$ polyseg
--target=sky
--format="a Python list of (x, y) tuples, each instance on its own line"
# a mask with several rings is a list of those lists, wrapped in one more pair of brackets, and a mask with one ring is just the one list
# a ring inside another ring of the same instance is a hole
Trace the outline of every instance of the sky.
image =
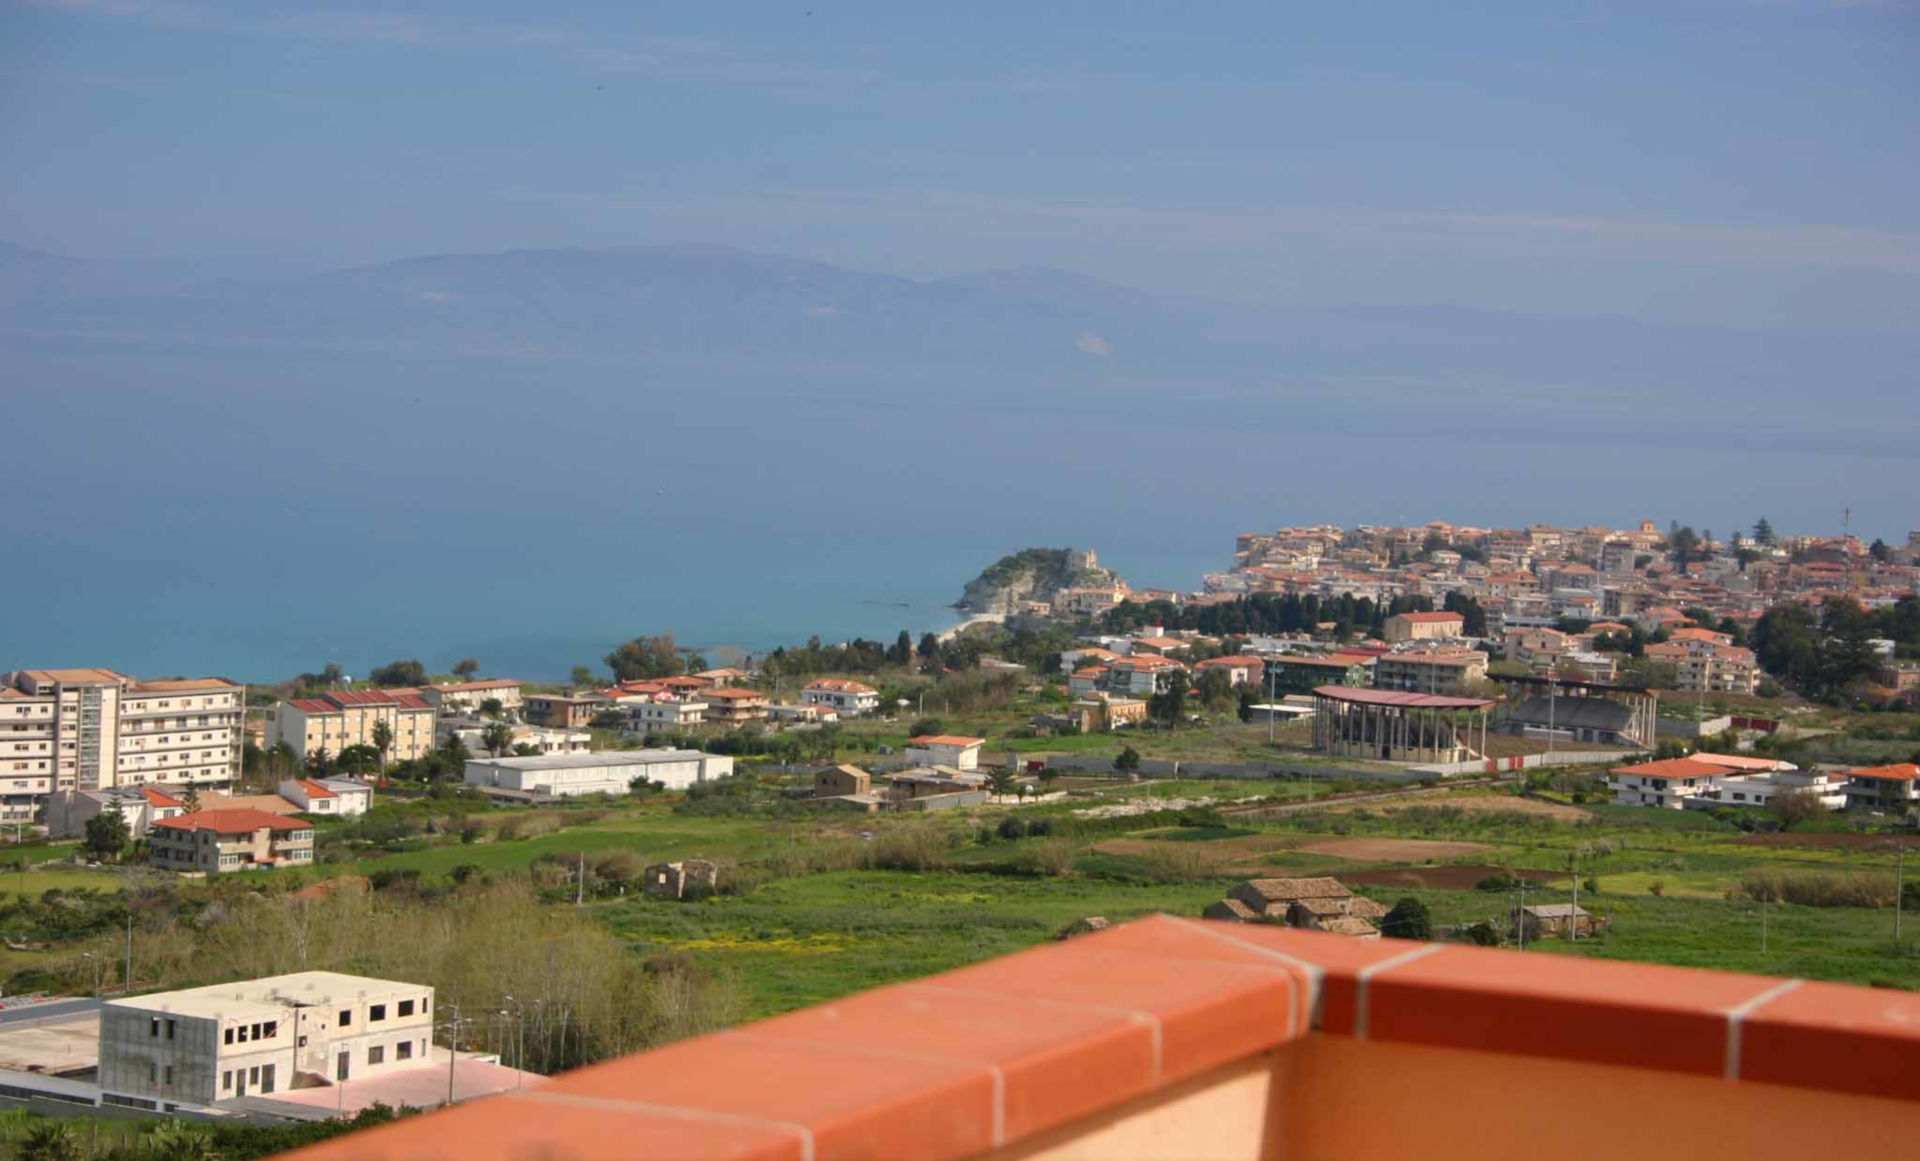
[(437, 252), (702, 241), (731, 244), (923, 278), (1016, 264), (1063, 267), (1156, 289), (1276, 304), (1431, 303), (1745, 327), (1797, 326), (1910, 330), (1920, 305), (1920, 7), (1912, 3), (1707, 0), (1592, 3), (987, 3), (933, 5), (795, 0), (791, 4), (221, 3), (210, 0), (0, 0), (0, 239), (88, 257), (242, 256), (299, 268), (338, 267)]

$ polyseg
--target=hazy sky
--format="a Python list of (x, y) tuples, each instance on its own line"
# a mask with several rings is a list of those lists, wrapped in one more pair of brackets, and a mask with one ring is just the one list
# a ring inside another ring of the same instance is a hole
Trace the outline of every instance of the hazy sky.
[(1688, 321), (1901, 327), (1920, 314), (1920, 10), (1911, 4), (1686, 0), (1435, 4), (875, 3), (529, 5), (485, 2), (300, 5), (202, 0), (0, 0), (0, 236), (47, 250), (92, 255), (268, 254), (334, 266), (438, 251), (703, 240), (769, 249), (919, 276), (1016, 263), (1058, 265), (1159, 288), (1277, 302), (1445, 302), (1568, 313), (1617, 312)]

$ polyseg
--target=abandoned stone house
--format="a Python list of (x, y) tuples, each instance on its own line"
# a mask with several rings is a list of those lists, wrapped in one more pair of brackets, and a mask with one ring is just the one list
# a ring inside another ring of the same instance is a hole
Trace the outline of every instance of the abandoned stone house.
[(1203, 909), (1203, 918), (1237, 922), (1280, 922), (1292, 927), (1332, 932), (1362, 938), (1379, 938), (1377, 922), (1390, 911), (1385, 905), (1355, 894), (1334, 878), (1252, 879), (1233, 888), (1226, 898)]
[(718, 865), (708, 860), (690, 859), (648, 866), (643, 873), (643, 888), (645, 895), (678, 899), (711, 893), (717, 886)]

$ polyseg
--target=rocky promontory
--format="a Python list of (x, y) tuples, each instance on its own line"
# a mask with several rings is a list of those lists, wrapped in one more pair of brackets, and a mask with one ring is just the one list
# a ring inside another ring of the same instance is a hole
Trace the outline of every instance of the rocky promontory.
[(1001, 558), (968, 583), (955, 607), (970, 614), (1008, 614), (1019, 612), (1026, 601), (1051, 601), (1056, 594), (1075, 587), (1120, 587), (1127, 583), (1116, 571), (1101, 566), (1094, 551), (1065, 548), (1028, 548)]

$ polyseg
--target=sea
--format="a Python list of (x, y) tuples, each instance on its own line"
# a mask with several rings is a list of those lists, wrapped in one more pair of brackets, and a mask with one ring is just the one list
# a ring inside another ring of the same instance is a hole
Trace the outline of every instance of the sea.
[(105, 665), (143, 676), (215, 674), (259, 684), (336, 663), (355, 676), (390, 660), (417, 658), (437, 672), (470, 655), (486, 674), (558, 681), (635, 635), (667, 633), (718, 658), (803, 642), (892, 637), (950, 627), (963, 584), (1003, 554), (1028, 546), (1090, 547), (1137, 586), (1195, 589), (1205, 572), (1229, 567), (1236, 533), (1310, 522), (1630, 523), (1675, 517), (1725, 533), (1767, 514), (1779, 528), (1849, 521), (1904, 536), (1907, 500), (1894, 490), (1809, 485), (1912, 468), (1911, 444), (1865, 445), (1759, 415), (1730, 415), (1711, 430), (1593, 401), (1555, 400), (1552, 425), (1509, 396), (1473, 406), (1423, 389), (1291, 380), (1283, 373), (1179, 381), (910, 367), (655, 360), (408, 358), (338, 351), (169, 350), (152, 344), (108, 350), (12, 341), (0, 354), (0, 667)]

